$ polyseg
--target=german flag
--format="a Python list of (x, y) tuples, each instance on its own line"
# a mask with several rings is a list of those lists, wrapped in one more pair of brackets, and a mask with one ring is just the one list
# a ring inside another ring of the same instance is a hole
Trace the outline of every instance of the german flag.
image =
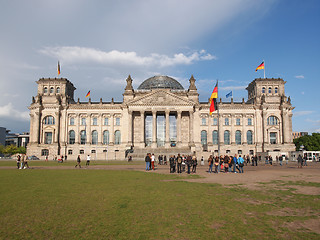
[(58, 72), (58, 74), (59, 76), (61, 72), (60, 71), (60, 64), (58, 60), (58, 70), (57, 68)]
[(90, 97), (90, 89), (85, 97), (87, 97), (85, 98)]
[(256, 69), (255, 71), (262, 69), (264, 69), (264, 60)]
[(210, 98), (210, 114), (211, 116), (213, 112), (217, 110), (217, 101), (216, 101), (218, 97), (218, 82), (217, 82), (214, 88)]

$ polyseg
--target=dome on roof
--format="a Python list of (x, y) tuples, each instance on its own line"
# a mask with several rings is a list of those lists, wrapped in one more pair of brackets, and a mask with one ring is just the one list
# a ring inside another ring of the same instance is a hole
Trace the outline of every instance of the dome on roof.
[(138, 88), (138, 90), (142, 90), (159, 89), (159, 88), (166, 89), (175, 89), (182, 90), (184, 89), (182, 85), (176, 80), (170, 77), (166, 76), (155, 76), (150, 78), (149, 78), (143, 82), (142, 82)]

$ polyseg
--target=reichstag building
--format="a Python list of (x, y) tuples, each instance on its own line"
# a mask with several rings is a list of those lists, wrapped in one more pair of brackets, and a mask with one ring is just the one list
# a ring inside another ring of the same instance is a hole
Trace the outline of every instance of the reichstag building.
[(74, 93), (76, 89), (72, 83), (65, 78), (42, 78), (37, 81), (38, 87), (37, 96), (33, 97), (30, 107), (30, 141), (27, 151), (29, 155), (35, 155), (44, 159), (47, 154), (50, 160), (53, 156), (65, 155), (70, 159), (75, 159), (79, 154), (83, 160), (89, 154), (92, 159), (102, 160), (109, 159), (116, 159), (123, 160), (128, 153), (135, 159), (142, 159), (147, 152), (167, 155), (181, 153), (207, 157), (211, 154), (217, 155), (219, 150), (221, 155), (228, 154), (255, 154), (259, 152), (276, 151), (287, 153), (296, 149), (292, 141), (292, 107), (290, 97), (285, 96), (285, 81), (279, 78), (255, 79), (247, 86), (248, 100), (223, 102), (218, 98), (218, 110), (209, 115), (209, 102), (200, 102), (195, 79), (191, 76), (187, 90), (176, 80), (167, 76), (155, 76), (147, 79), (135, 90), (132, 85), (132, 79), (129, 74), (124, 85), (123, 102), (109, 101), (91, 102), (90, 98), (84, 103), (74, 99)]

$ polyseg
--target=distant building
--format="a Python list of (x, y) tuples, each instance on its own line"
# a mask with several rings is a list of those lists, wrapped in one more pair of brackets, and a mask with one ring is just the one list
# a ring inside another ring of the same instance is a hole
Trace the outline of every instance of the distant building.
[(10, 130), (7, 130), (6, 132), (5, 143), (6, 147), (8, 145), (14, 145), (18, 147), (27, 147), (27, 145), (29, 142), (29, 133), (27, 132), (21, 134), (17, 133), (10, 133)]
[(0, 145), (1, 145), (5, 146), (6, 138), (6, 128), (2, 127), (0, 127)]
[(74, 101), (75, 86), (66, 78), (42, 78), (37, 81), (37, 94), (33, 99), (29, 108), (30, 112), (30, 143), (27, 150), (28, 155), (44, 156), (68, 155), (68, 159), (76, 159), (78, 155), (92, 154), (93, 159), (124, 159), (128, 150), (133, 151), (132, 156), (142, 160), (147, 152), (158, 154), (176, 155), (178, 153), (193, 154), (207, 158), (211, 154), (252, 154), (259, 152), (277, 151), (285, 153), (296, 150), (292, 140), (292, 107), (290, 98), (285, 95), (285, 81), (279, 78), (255, 79), (247, 87), (248, 99), (241, 102), (223, 102), (218, 100), (218, 110), (209, 115), (209, 102), (199, 102), (199, 96), (195, 83), (195, 79), (191, 75), (189, 88), (185, 89), (177, 80), (167, 76), (154, 76), (144, 81), (137, 89), (133, 89), (131, 76), (129, 76), (124, 90), (122, 102), (103, 102), (101, 98), (99, 102), (91, 102), (90, 97), (87, 102)]
[(292, 132), (293, 139), (299, 138), (303, 136), (307, 136), (308, 134), (308, 132)]

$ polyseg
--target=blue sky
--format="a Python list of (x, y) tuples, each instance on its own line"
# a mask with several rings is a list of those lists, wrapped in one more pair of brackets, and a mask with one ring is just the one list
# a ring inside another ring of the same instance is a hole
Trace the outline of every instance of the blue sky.
[(174, 77), (187, 89), (191, 73), (195, 78), (201, 101), (206, 101), (210, 95), (217, 79), (219, 79), (219, 97), (226, 101), (225, 95), (233, 89), (234, 101), (240, 101), (248, 96), (245, 88), (247, 84), (256, 78), (263, 77), (263, 71), (254, 72), (256, 67), (265, 59), (266, 77), (283, 78), (286, 82), (286, 95), (291, 97), (293, 106), (293, 131), (320, 132), (320, 111), (319, 106), (320, 70), (320, 1), (316, 0), (301, 1), (297, 0), (270, 1), (250, 0), (164, 0), (158, 1), (134, 0), (130, 1), (66, 0), (49, 1), (45, 0), (34, 0), (26, 1), (13, 0), (2, 2), (0, 10), (0, 28), (1, 32), (0, 45), (0, 125), (15, 132), (29, 131), (29, 112), (27, 108), (36, 94), (37, 88), (35, 81), (43, 77), (57, 77), (57, 61), (61, 64), (61, 77), (66, 77), (76, 86), (75, 98), (86, 102), (85, 95), (90, 89), (92, 101), (99, 101), (100, 97), (105, 101), (110, 101), (112, 97), (121, 102), (127, 76), (131, 74), (136, 89), (143, 80), (158, 74)]

